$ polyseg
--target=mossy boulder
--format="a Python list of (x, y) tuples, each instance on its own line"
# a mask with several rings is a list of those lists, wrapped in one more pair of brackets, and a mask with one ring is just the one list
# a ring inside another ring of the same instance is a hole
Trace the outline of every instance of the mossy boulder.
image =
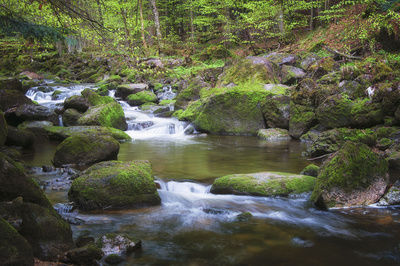
[(306, 76), (306, 72), (305, 72), (301, 69), (293, 66), (287, 65), (283, 65), (281, 69), (281, 82), (284, 84), (293, 84), (302, 79)]
[(16, 162), (7, 156), (0, 152), (0, 201), (10, 201), (18, 197), (23, 197), (25, 202), (29, 202), (37, 204), (43, 206), (47, 208), (52, 208), (52, 206), (47, 198), (36, 182), (25, 174), (22, 164)]
[(132, 140), (130, 136), (121, 130), (109, 127), (91, 126), (75, 126), (65, 127), (53, 126), (49, 126), (44, 128), (48, 137), (53, 140), (62, 141), (69, 137), (83, 134), (88, 136), (93, 135), (99, 135), (110, 136), (119, 141), (120, 142)]
[(289, 129), (290, 107), (290, 96), (286, 95), (274, 95), (270, 97), (266, 97), (264, 103), (261, 107), (264, 118), (268, 127), (273, 128), (278, 128)]
[(236, 87), (222, 90), (208, 97), (192, 103), (188, 107), (180, 116), (181, 119), (191, 120), (197, 129), (213, 134), (232, 135), (256, 135), (258, 130), (266, 127), (263, 115), (260, 106), (264, 103), (266, 98), (271, 96), (272, 93), (261, 88), (257, 89), (240, 87)]
[(23, 104), (7, 112), (6, 117), (7, 122), (11, 125), (16, 126), (25, 121), (49, 121), (54, 124), (58, 124), (59, 120), (58, 119), (58, 115), (52, 110), (44, 106), (33, 104)]
[(8, 133), (8, 128), (4, 115), (4, 114), (0, 109), (0, 146), (4, 145), (4, 144), (6, 141)]
[(62, 115), (62, 119), (64, 126), (76, 126), (78, 123), (79, 118), (83, 115), (80, 113), (75, 109), (70, 108), (70, 109), (65, 110), (63, 114)]
[(231, 194), (242, 195), (265, 196), (265, 197), (272, 196), (287, 196), (291, 194), (299, 194), (312, 191), (315, 183), (315, 177), (285, 173), (273, 172), (260, 172), (262, 173), (228, 175), (223, 177), (217, 178), (214, 182), (211, 189), (211, 193), (218, 194)]
[(298, 139), (312, 127), (317, 123), (315, 111), (312, 107), (304, 105), (296, 104), (291, 101), (290, 104), (290, 110), (289, 129), (289, 133), (293, 138)]
[(324, 126), (330, 129), (330, 128), (347, 127), (351, 125), (352, 123), (353, 116), (351, 112), (353, 104), (351, 100), (347, 97), (343, 95), (338, 94), (329, 97), (317, 108), (316, 113), (319, 122)]
[(261, 129), (257, 132), (257, 136), (261, 139), (269, 141), (279, 141), (290, 140), (291, 138), (288, 131), (289, 130), (277, 128), (270, 128), (268, 129)]
[(127, 130), (127, 125), (125, 117), (124, 112), (120, 104), (114, 101), (109, 103), (91, 107), (78, 119), (78, 125), (96, 126), (113, 127), (122, 130)]
[(283, 65), (295, 65), (298, 59), (298, 57), (294, 54), (281, 53), (273, 52), (263, 56), (267, 59), (273, 63), (280, 66)]
[(157, 191), (152, 174), (151, 164), (146, 161), (132, 161), (128, 162), (110, 161), (96, 164), (84, 171), (78, 178), (73, 181), (71, 188), (68, 194), (70, 200), (74, 201), (79, 208), (84, 210), (88, 210), (110, 208), (114, 209), (129, 208), (135, 208), (145, 206), (160, 204), (160, 198)]
[(61, 217), (52, 207), (48, 208), (32, 203), (24, 202), (22, 197), (9, 202), (4, 202), (0, 203), (0, 215), (6, 220), (11, 222), (16, 229), (30, 244), (33, 250), (34, 256), (44, 260), (56, 260), (68, 250), (73, 247), (72, 232), (69, 224), (61, 218)]
[(148, 103), (156, 103), (158, 99), (157, 98), (157, 97), (153, 92), (149, 91), (142, 91), (137, 93), (129, 95), (127, 98), (127, 102), (132, 106), (139, 106)]
[(368, 99), (358, 99), (353, 102), (351, 111), (352, 117), (352, 126), (359, 128), (371, 127), (379, 124), (383, 124), (384, 120), (384, 114), (383, 109), (381, 104), (372, 102)]
[(343, 207), (363, 205), (368, 205), (377, 202), (383, 195), (388, 185), (388, 162), (379, 155), (375, 153), (365, 144), (350, 142), (346, 142), (344, 146), (327, 161), (323, 165), (320, 170), (315, 187), (312, 194), (311, 199), (317, 207), (324, 209), (334, 207)]
[(0, 110), (4, 111), (4, 112), (13, 107), (21, 106), (21, 105), (25, 104), (29, 104), (33, 105), (33, 102), (21, 92), (16, 90), (12, 90), (6, 89), (4, 90), (0, 90)]
[(378, 124), (383, 123), (384, 116), (381, 105), (378, 103), (373, 103), (366, 99), (361, 99), (351, 100), (345, 95), (338, 94), (329, 97), (316, 109), (317, 117), (320, 123), (327, 128), (350, 127), (350, 126), (359, 128), (366, 127), (370, 127)]
[(98, 94), (95, 90), (90, 89), (86, 89), (81, 92), (81, 93), (84, 98), (87, 99), (88, 102), (90, 106), (95, 106), (102, 105), (115, 102), (115, 101), (112, 97), (108, 96), (102, 96)]
[(34, 265), (34, 260), (32, 248), (28, 242), (7, 222), (2, 218), (0, 216), (0, 260), (2, 265), (24, 265), (28, 266), (30, 265)]
[(307, 166), (301, 171), (301, 173), (299, 174), (304, 175), (310, 176), (317, 177), (319, 172), (320, 167), (314, 164), (311, 164)]
[(15, 127), (12, 126), (8, 126), (8, 132), (6, 141), (6, 145), (13, 146), (20, 146), (24, 148), (28, 148), (32, 146), (35, 140), (35, 136), (31, 131), (24, 129), (19, 129)]
[(74, 109), (80, 112), (86, 112), (90, 105), (89, 106), (89, 102), (85, 97), (81, 96), (75, 95), (68, 98), (64, 101), (64, 109)]
[(142, 83), (138, 83), (136, 84), (123, 84), (118, 86), (115, 95), (117, 97), (119, 97), (123, 99), (126, 99), (129, 95), (138, 93), (144, 91), (148, 90), (149, 88), (148, 84)]
[(332, 57), (325, 57), (315, 62), (311, 65), (309, 66), (308, 71), (312, 73), (312, 77), (315, 79), (318, 79), (327, 74), (337, 69), (338, 69), (338, 65), (334, 60)]
[(109, 136), (95, 134), (91, 135), (79, 134), (67, 138), (57, 146), (53, 161), (54, 165), (58, 167), (66, 165), (91, 165), (98, 162), (117, 159), (119, 148), (119, 143), (113, 138)]
[(310, 132), (302, 136), (301, 139), (309, 143), (307, 150), (307, 154), (312, 157), (316, 157), (335, 152), (339, 150), (347, 141), (352, 141), (358, 143), (363, 143), (371, 147), (375, 145), (377, 140), (377, 135), (375, 131), (371, 129), (359, 129), (339, 128), (334, 129), (321, 132)]
[(245, 59), (234, 62), (232, 65), (226, 68), (222, 75), (221, 75), (217, 85), (224, 86), (232, 83), (238, 85), (239, 85), (251, 82), (256, 82), (265, 84), (272, 83), (279, 83), (279, 67), (264, 57), (260, 57), (250, 56)]

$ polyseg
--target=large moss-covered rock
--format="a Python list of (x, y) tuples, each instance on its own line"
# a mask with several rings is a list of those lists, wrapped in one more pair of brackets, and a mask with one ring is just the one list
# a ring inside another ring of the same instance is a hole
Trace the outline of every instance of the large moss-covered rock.
[(369, 102), (369, 99), (357, 99), (353, 101), (345, 95), (338, 94), (328, 97), (316, 110), (317, 117), (320, 123), (327, 128), (348, 127), (356, 127), (360, 128), (365, 127), (370, 127), (379, 124), (383, 122), (384, 114), (382, 110), (382, 106), (378, 103)]
[(261, 89), (248, 89), (239, 87), (236, 87), (214, 94), (209, 97), (202, 99), (191, 104), (180, 117), (192, 121), (197, 128), (203, 131), (215, 134), (244, 135), (255, 135), (258, 130), (266, 127), (262, 112), (260, 107), (267, 97), (271, 96), (271, 92)]
[(394, 205), (399, 205), (400, 203), (400, 182), (399, 180), (395, 182), (380, 200), (379, 203), (379, 205), (383, 206)]
[(383, 123), (384, 119), (384, 114), (383, 109), (381, 104), (372, 102), (368, 99), (360, 99), (353, 101), (352, 110), (351, 108), (352, 121), (351, 126), (359, 128), (367, 127), (371, 127)]
[(84, 210), (88, 210), (110, 208), (116, 209), (125, 208), (134, 208), (144, 206), (160, 204), (160, 199), (155, 186), (150, 162), (144, 161), (133, 161), (127, 162), (111, 161), (96, 164), (84, 171), (78, 178), (73, 181), (71, 188), (68, 194), (70, 200), (74, 201), (77, 206)]
[(97, 126), (112, 127), (123, 130), (127, 130), (127, 125), (124, 113), (122, 107), (116, 102), (114, 101), (107, 104), (102, 104), (97, 106), (91, 107), (78, 119), (78, 125), (90, 125)]
[(311, 199), (315, 203), (317, 207), (323, 208), (351, 206), (372, 204), (378, 201), (384, 193), (388, 184), (388, 164), (386, 160), (371, 150), (367, 145), (353, 142), (347, 142), (337, 153), (324, 163), (320, 171)]
[(88, 100), (85, 97), (81, 96), (75, 95), (68, 98), (64, 101), (64, 109), (74, 109), (80, 112), (86, 112), (90, 105)]
[(127, 141), (131, 140), (131, 137), (123, 131), (111, 127), (89, 126), (74, 126), (66, 127), (52, 126), (48, 126), (44, 128), (48, 137), (53, 140), (59, 140), (63, 141), (65, 139), (69, 137), (83, 134), (88, 136), (93, 135), (97, 135), (110, 136), (119, 141), (120, 142)]
[(4, 144), (7, 138), (8, 132), (8, 128), (4, 115), (4, 114), (0, 109), (0, 146)]
[(54, 124), (58, 124), (58, 115), (52, 110), (44, 106), (32, 104), (25, 104), (20, 106), (19, 106), (11, 111), (10, 109), (6, 114), (6, 118), (9, 124), (16, 126), (21, 123), (25, 121), (49, 121)]
[(57, 260), (66, 251), (73, 247), (72, 232), (69, 224), (61, 218), (61, 216), (52, 208), (48, 208), (32, 203), (24, 202), (21, 197), (10, 202), (4, 202), (0, 203), (0, 216), (11, 223), (16, 229), (31, 245), (35, 256), (43, 260)]
[(329, 130), (322, 132), (315, 132), (311, 131), (300, 138), (309, 144), (307, 150), (307, 154), (312, 157), (316, 157), (335, 152), (339, 150), (343, 146), (346, 141), (350, 141), (363, 143), (369, 146), (374, 146), (376, 142), (377, 138), (377, 134), (371, 129), (363, 129), (365, 130), (358, 129), (340, 128)]
[(66, 165), (91, 165), (98, 162), (117, 159), (119, 148), (119, 143), (112, 137), (104, 135), (92, 135), (80, 134), (69, 137), (57, 146), (53, 161), (54, 165), (59, 167)]
[(315, 183), (315, 177), (285, 173), (271, 172), (261, 172), (263, 173), (245, 174), (237, 174), (225, 176), (217, 179), (214, 182), (211, 189), (211, 193), (218, 194), (232, 194), (243, 195), (266, 196), (287, 196), (291, 194), (298, 194), (312, 191)]
[(286, 92), (290, 89), (283, 85), (268, 84), (264, 86), (264, 89), (271, 91), (277, 91), (281, 90), (283, 94), (276, 94), (266, 98), (261, 108), (266, 122), (268, 127), (274, 128), (278, 128), (289, 129), (290, 107), (290, 96), (286, 95)]
[(127, 102), (132, 106), (139, 106), (143, 104), (150, 103), (156, 103), (157, 101), (157, 97), (153, 92), (149, 91), (140, 91), (140, 92), (133, 94), (129, 95), (127, 98)]
[(289, 135), (296, 139), (300, 138), (303, 134), (307, 132), (310, 128), (316, 124), (316, 115), (313, 108), (309, 106), (302, 105), (296, 104), (293, 102), (290, 103), (290, 111), (289, 130)]
[(33, 104), (33, 102), (21, 92), (16, 90), (12, 90), (6, 89), (4, 90), (0, 90), (0, 110), (4, 111), (4, 112), (13, 107), (16, 107), (25, 104)]
[(65, 126), (76, 126), (80, 117), (83, 116), (75, 109), (66, 109), (62, 115), (62, 119), (64, 127)]
[(27, 202), (31, 202), (48, 208), (52, 208), (52, 206), (47, 198), (36, 182), (31, 178), (27, 177), (21, 164), (16, 162), (4, 154), (0, 153), (0, 201), (9, 201), (21, 196)]
[(116, 101), (111, 97), (109, 96), (102, 96), (100, 95), (95, 91), (91, 89), (86, 89), (81, 92), (81, 93), (83, 97), (87, 100), (90, 106), (96, 106), (111, 103)]
[(328, 128), (347, 127), (351, 125), (353, 117), (351, 112), (353, 103), (349, 98), (339, 94), (327, 98), (321, 105), (317, 108), (316, 113), (318, 120), (322, 125)]
[(0, 261), (2, 265), (27, 265), (25, 266), (33, 265), (34, 261), (32, 249), (28, 242), (8, 223), (4, 219), (0, 217)]
[(115, 95), (117, 97), (121, 97), (122, 99), (126, 99), (129, 95), (138, 93), (139, 92), (143, 91), (148, 90), (149, 86), (147, 84), (143, 83), (140, 83), (136, 84), (123, 84), (118, 86)]

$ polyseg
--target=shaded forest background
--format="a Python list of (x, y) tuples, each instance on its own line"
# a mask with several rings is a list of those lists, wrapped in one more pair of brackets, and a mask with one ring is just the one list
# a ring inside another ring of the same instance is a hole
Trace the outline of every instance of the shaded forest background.
[(264, 0), (223, 0), (217, 1), (203, 0), (34, 0), (0, 0), (0, 34), (3, 39), (10, 37), (25, 41), (22, 48), (27, 49), (37, 44), (56, 47), (60, 53), (64, 51), (72, 52), (90, 49), (110, 54), (126, 54), (138, 56), (172, 55), (189, 56), (194, 54), (203, 60), (214, 59), (261, 53), (293, 44), (292, 49), (313, 48), (323, 44), (346, 52), (373, 51), (381, 49), (394, 50), (399, 49), (400, 19), (400, 0), (368, 0), (348, 1), (326, 0), (282, 0), (278, 1)]

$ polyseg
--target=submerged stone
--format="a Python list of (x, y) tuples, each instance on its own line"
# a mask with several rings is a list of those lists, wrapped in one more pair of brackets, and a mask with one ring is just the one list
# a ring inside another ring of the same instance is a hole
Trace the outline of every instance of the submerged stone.
[(130, 208), (135, 208), (145, 206), (160, 204), (160, 198), (157, 191), (152, 174), (151, 164), (146, 161), (134, 161), (128, 162), (110, 161), (96, 164), (84, 171), (78, 178), (73, 181), (71, 188), (68, 194), (70, 200), (74, 201), (81, 209), (88, 210), (109, 208), (113, 209)]
[(292, 174), (288, 173), (270, 172), (260, 172), (262, 173), (244, 174), (235, 174), (217, 178), (214, 182), (211, 189), (211, 193), (218, 194), (233, 194), (242, 195), (265, 196), (265, 197), (272, 196), (287, 196), (291, 194), (299, 194), (312, 191), (315, 183), (315, 178), (310, 176)]

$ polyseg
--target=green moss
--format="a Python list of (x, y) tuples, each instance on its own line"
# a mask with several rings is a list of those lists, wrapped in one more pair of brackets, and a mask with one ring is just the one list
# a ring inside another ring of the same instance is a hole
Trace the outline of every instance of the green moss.
[(113, 82), (120, 83), (122, 82), (122, 78), (118, 75), (111, 75), (107, 80), (108, 84), (109, 83)]
[(161, 100), (159, 104), (163, 106), (165, 106), (174, 105), (176, 101), (177, 100)]
[(157, 97), (153, 92), (149, 91), (142, 91), (137, 93), (129, 95), (127, 98), (128, 103), (131, 105), (137, 106), (140, 105), (147, 103), (156, 103), (157, 101)]
[(103, 104), (93, 107), (89, 108), (89, 110), (78, 120), (78, 124), (83, 125), (94, 125), (107, 127), (111, 127), (123, 130), (126, 130), (127, 126), (126, 124), (124, 112), (120, 104), (119, 104), (113, 100), (113, 101), (107, 104)]
[(287, 196), (290, 194), (298, 194), (311, 191), (314, 187), (315, 179), (314, 177), (308, 176), (297, 175), (286, 173), (270, 172), (268, 173), (261, 173), (242, 175), (230, 175), (218, 178), (214, 181), (211, 191), (212, 193), (221, 194), (219, 193), (225, 194), (229, 193), (262, 196)]
[(101, 96), (93, 90), (89, 89), (86, 89), (81, 92), (82, 96), (86, 98), (91, 106), (96, 106), (111, 103), (116, 101), (111, 97), (107, 96)]
[(156, 92), (163, 89), (164, 85), (160, 83), (155, 83), (154, 86), (153, 90)]
[(296, 104), (295, 103), (291, 101), (290, 104), (290, 111), (289, 128), (289, 132), (292, 137), (296, 138), (300, 138), (300, 136), (307, 132), (311, 127), (315, 125), (316, 121), (316, 115), (313, 108), (312, 107)]
[[(338, 151), (333, 158), (326, 162), (322, 168), (318, 177), (316, 185), (311, 197), (314, 202), (317, 202), (321, 194), (325, 191), (329, 191), (334, 188), (340, 188), (347, 192), (368, 187), (377, 177), (384, 177), (388, 170), (388, 162), (372, 151), (367, 145), (353, 142), (347, 142), (342, 149)], [(325, 202), (326, 206), (330, 207), (335, 205), (335, 202)]]
[(0, 243), (0, 259), (3, 265), (33, 265), (34, 260), (31, 246), (29, 244), (10, 224), (0, 217), (0, 236), (1, 234)]
[(136, 161), (128, 162), (110, 161), (97, 164), (91, 167), (84, 172), (78, 178), (73, 181), (69, 194), (69, 198), (75, 202), (84, 209), (88, 209), (103, 208), (110, 205), (112, 208), (131, 207), (135, 207), (143, 205), (152, 205), (161, 203), (155, 186), (150, 163), (146, 161)]
[(234, 63), (233, 65), (226, 69), (219, 82), (222, 85), (226, 85), (232, 83), (239, 85), (251, 82), (252, 83), (268, 84), (271, 83), (279, 83), (275, 71), (275, 66), (271, 64), (267, 66), (263, 64), (254, 64), (249, 60), (242, 60)]
[(301, 172), (300, 174), (302, 175), (306, 175), (310, 176), (317, 177), (320, 169), (320, 167), (314, 164), (309, 164), (311, 165), (306, 166)]
[(57, 140), (63, 140), (66, 138), (76, 135), (84, 134), (87, 135), (108, 135), (121, 142), (123, 141), (127, 141), (131, 140), (131, 137), (123, 131), (115, 128), (110, 127), (88, 126), (77, 126), (67, 127), (51, 126), (44, 128), (48, 134), (49, 138)]
[(212, 91), (212, 95), (191, 103), (184, 112), (179, 114), (180, 119), (192, 121), (199, 129), (215, 134), (256, 134), (257, 130), (265, 127), (264, 121), (260, 107), (265, 100), (271, 93), (262, 89), (257, 89), (238, 86), (230, 89), (217, 89)]

